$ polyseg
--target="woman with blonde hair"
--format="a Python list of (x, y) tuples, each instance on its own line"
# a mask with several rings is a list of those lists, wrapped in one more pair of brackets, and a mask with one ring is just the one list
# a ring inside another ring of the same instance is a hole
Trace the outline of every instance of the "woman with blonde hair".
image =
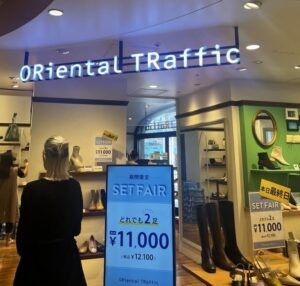
[(77, 246), (74, 236), (80, 235), (83, 206), (81, 188), (79, 182), (72, 178), (68, 173), (69, 167), (69, 148), (68, 143), (62, 136), (52, 136), (45, 141), (43, 155), (44, 166), (46, 170), (46, 176), (38, 180), (28, 183), (24, 189), (21, 199), (20, 218), (17, 233), (17, 250), (21, 258), (16, 273), (14, 283), (15, 286), (42, 286), (61, 286), (85, 286), (86, 283)]

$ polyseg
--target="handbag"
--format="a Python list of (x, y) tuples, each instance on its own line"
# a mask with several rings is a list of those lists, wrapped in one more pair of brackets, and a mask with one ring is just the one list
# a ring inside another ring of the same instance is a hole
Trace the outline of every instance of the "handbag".
[(18, 126), (15, 122), (15, 119), (17, 115), (17, 113), (14, 113), (12, 119), (12, 123), (10, 124), (9, 125), (5, 135), (4, 141), (19, 141), (20, 137), (19, 134), (19, 130)]

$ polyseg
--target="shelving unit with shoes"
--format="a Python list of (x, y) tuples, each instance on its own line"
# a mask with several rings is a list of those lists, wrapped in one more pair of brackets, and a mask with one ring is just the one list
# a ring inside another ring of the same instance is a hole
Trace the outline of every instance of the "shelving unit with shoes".
[(226, 154), (224, 129), (220, 129), (218, 130), (210, 131), (206, 131), (206, 140), (202, 142), (201, 151), (201, 157), (203, 163), (201, 167), (202, 177), (201, 181), (202, 181), (206, 189), (205, 196), (212, 200), (219, 199), (227, 199), (227, 187), (226, 164)]
[[(79, 172), (73, 171), (70, 172), (75, 179), (78, 180), (81, 186), (83, 199), (83, 217), (81, 225), (81, 231), (80, 235), (76, 237), (77, 245), (78, 246), (82, 262), (82, 266), (86, 277), (91, 285), (96, 285), (95, 282), (101, 280), (103, 276), (104, 262), (104, 252), (105, 212), (104, 205), (101, 200), (101, 190), (106, 190), (106, 171), (81, 171)], [(96, 247), (101, 243), (101, 251)]]

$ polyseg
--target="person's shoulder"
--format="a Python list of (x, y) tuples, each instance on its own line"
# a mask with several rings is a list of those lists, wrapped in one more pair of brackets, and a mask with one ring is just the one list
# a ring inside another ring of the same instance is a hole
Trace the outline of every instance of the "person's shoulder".
[(69, 183), (75, 186), (80, 186), (80, 185), (79, 181), (72, 177), (70, 177), (68, 181)]

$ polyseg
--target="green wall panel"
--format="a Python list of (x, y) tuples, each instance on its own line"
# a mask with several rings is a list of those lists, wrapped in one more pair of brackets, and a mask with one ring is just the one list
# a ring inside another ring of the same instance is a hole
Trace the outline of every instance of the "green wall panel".
[[(245, 105), (240, 107), (241, 140), (242, 147), (243, 163), (244, 185), (245, 197), (246, 205), (248, 205), (248, 192), (254, 191), (258, 192), (261, 178), (267, 179), (283, 185), (289, 185), (292, 187), (292, 191), (300, 191), (300, 172), (293, 172), (293, 164), (300, 164), (300, 144), (294, 144), (286, 143), (286, 134), (300, 135), (300, 131), (287, 131), (285, 116), (285, 107), (249, 106)], [(260, 110), (267, 110), (274, 116), (277, 126), (277, 134), (276, 139), (273, 145), (269, 147), (263, 147), (257, 143), (252, 132), (252, 122), (255, 115)], [(250, 171), (254, 169), (258, 169), (258, 157), (257, 153), (262, 152), (268, 152), (269, 157), (274, 146), (281, 146), (285, 160), (291, 164), (290, 166), (284, 166), (278, 163), (278, 166), (280, 166), (281, 170), (291, 170), (293, 176), (289, 176), (289, 172), (264, 171), (260, 172)]]

